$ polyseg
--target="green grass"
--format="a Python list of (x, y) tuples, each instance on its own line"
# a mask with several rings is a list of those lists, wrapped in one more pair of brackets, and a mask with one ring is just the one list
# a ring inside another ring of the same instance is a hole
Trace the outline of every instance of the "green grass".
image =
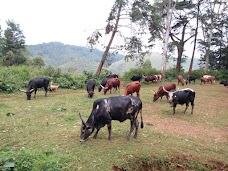
[[(26, 100), (25, 94), (19, 92), (14, 94), (0, 95), (0, 171), (3, 164), (13, 162), (17, 170), (111, 170), (121, 168), (128, 170), (140, 170), (140, 167), (148, 167), (153, 168), (153, 166), (159, 170), (163, 168), (174, 170), (177, 166), (197, 170), (210, 170), (212, 164), (219, 163), (223, 165), (228, 165), (228, 117), (227, 113), (228, 101), (227, 97), (228, 89), (219, 84), (211, 85), (210, 84), (200, 85), (197, 81), (196, 85), (189, 85), (188, 87), (193, 88), (196, 92), (195, 107), (193, 115), (190, 115), (190, 106), (185, 115), (183, 113), (185, 106), (178, 105), (175, 116), (172, 115), (172, 109), (167, 103), (165, 97), (160, 103), (160, 99), (156, 102), (152, 102), (152, 89), (157, 90), (161, 83), (155, 84), (142, 84), (140, 95), (143, 102), (144, 129), (139, 129), (138, 139), (131, 138), (128, 142), (125, 138), (130, 128), (129, 121), (121, 123), (113, 121), (112, 132), (112, 142), (107, 140), (108, 132), (106, 126), (100, 131), (96, 140), (91, 137), (83, 143), (79, 143), (80, 130), (81, 122), (79, 116), (80, 111), (85, 121), (91, 112), (93, 101), (99, 98), (123, 94), (124, 88), (122, 87), (120, 92), (104, 95), (96, 91), (93, 99), (87, 98), (86, 90), (66, 90), (60, 89), (56, 92), (48, 93), (48, 97), (44, 97), (44, 91), (38, 91), (36, 99)], [(169, 126), (180, 123), (180, 127), (185, 131), (171, 132), (173, 131), (168, 128), (161, 129), (158, 124), (156, 118), (159, 119), (160, 126), (164, 125), (167, 120)], [(213, 133), (214, 130), (221, 130), (227, 134), (222, 134), (219, 140), (208, 134)], [(197, 136), (184, 132), (192, 132), (187, 128), (199, 129)], [(131, 167), (135, 165), (135, 169)]]

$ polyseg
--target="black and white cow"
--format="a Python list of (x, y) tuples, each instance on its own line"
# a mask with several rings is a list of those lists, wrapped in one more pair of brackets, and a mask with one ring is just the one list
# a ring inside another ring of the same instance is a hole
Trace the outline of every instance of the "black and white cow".
[(46, 77), (36, 77), (38, 78), (31, 79), (28, 84), (27, 89), (26, 91), (22, 90), (19, 91), (25, 92), (27, 96), (27, 100), (31, 100), (31, 95), (33, 91), (34, 93), (34, 99), (36, 95), (36, 93), (38, 88), (40, 88), (44, 87), (45, 92), (45, 96), (47, 96), (48, 86), (49, 85), (50, 79)]
[(87, 82), (86, 87), (88, 95), (89, 98), (93, 98), (95, 86), (96, 85), (96, 81), (93, 79), (89, 79)]
[(83, 120), (81, 114), (79, 114), (82, 122), (81, 130), (80, 139), (81, 142), (86, 140), (94, 131), (96, 128), (96, 132), (93, 138), (96, 138), (98, 133), (100, 129), (106, 125), (107, 125), (109, 134), (108, 136), (108, 140), (111, 140), (111, 129), (112, 125), (111, 124), (112, 120), (116, 120), (120, 122), (122, 122), (128, 119), (130, 120), (131, 124), (130, 130), (128, 134), (126, 139), (129, 140), (132, 133), (135, 128), (135, 131), (134, 138), (137, 138), (138, 129), (139, 123), (137, 117), (140, 112), (141, 118), (141, 128), (143, 128), (142, 111), (142, 102), (138, 97), (132, 96), (113, 96), (111, 97), (98, 99), (94, 101), (92, 110), (90, 115), (86, 122)]
[(163, 89), (163, 90), (167, 92), (168, 94), (168, 100), (171, 105), (173, 108), (173, 114), (175, 114), (175, 109), (177, 105), (177, 104), (181, 104), (182, 105), (186, 104), (186, 109), (185, 107), (184, 113), (185, 113), (189, 105), (190, 102), (192, 107), (191, 114), (193, 114), (194, 104), (195, 95), (195, 91), (189, 88), (182, 89), (175, 91), (169, 91), (165, 90), (164, 86)]
[(197, 76), (193, 75), (188, 76), (190, 75), (188, 75), (186, 79), (186, 86), (189, 82), (190, 85), (191, 81), (194, 81), (193, 85), (194, 83), (195, 85), (195, 81), (197, 78)]

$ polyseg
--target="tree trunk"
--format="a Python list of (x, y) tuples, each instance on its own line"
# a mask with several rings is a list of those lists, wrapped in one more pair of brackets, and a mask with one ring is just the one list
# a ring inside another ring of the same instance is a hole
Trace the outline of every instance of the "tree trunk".
[(183, 51), (184, 43), (182, 46), (181, 42), (179, 47), (177, 47), (178, 51), (178, 56), (177, 60), (176, 69), (177, 73), (179, 73), (181, 68), (181, 62)]
[(161, 71), (162, 79), (165, 79), (166, 75), (166, 68), (167, 58), (168, 48), (169, 38), (170, 28), (172, 17), (172, 12), (175, 7), (176, 6), (172, 4), (172, 0), (169, 0), (168, 3), (168, 7), (167, 11), (168, 11), (167, 15), (165, 29), (166, 27), (165, 33), (163, 37), (164, 37), (163, 47), (163, 51), (162, 62)]
[(210, 32), (208, 39), (208, 45), (205, 56), (205, 71), (208, 71), (209, 69), (209, 61), (210, 51), (212, 36), (212, 29), (211, 27)]
[(190, 64), (189, 68), (188, 75), (191, 75), (192, 71), (193, 64), (195, 51), (196, 47), (197, 36), (198, 32), (199, 19), (199, 15), (200, 5), (201, 0), (198, 0), (197, 9), (197, 19), (196, 26), (195, 35), (194, 42), (193, 51)]
[(122, 5), (121, 3), (118, 9), (118, 12), (116, 20), (115, 26), (113, 31), (109, 42), (105, 50), (101, 59), (100, 63), (96, 72), (96, 75), (99, 76), (103, 66), (107, 58), (107, 55), (108, 53), (114, 38), (117, 31), (119, 21), (120, 17), (121, 9), (122, 9)]

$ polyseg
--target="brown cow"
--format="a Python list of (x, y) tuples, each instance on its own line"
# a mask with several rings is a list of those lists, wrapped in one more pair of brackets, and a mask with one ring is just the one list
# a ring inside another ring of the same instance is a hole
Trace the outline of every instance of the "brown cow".
[(124, 96), (126, 96), (130, 94), (132, 95), (135, 91), (137, 93), (137, 97), (141, 96), (139, 94), (139, 92), (141, 87), (141, 83), (139, 81), (135, 81), (133, 82), (132, 82), (128, 84), (127, 85), (125, 89)]
[(111, 78), (109, 79), (108, 79), (106, 84), (104, 88), (104, 94), (106, 94), (109, 89), (110, 91), (110, 95), (111, 93), (112, 88), (113, 88), (117, 89), (115, 91), (116, 93), (116, 91), (120, 86), (120, 80), (117, 78)]
[(50, 85), (50, 91), (57, 91), (59, 86), (55, 85)]
[(159, 87), (158, 91), (156, 93), (153, 89), (152, 91), (154, 92), (153, 102), (155, 102), (160, 96), (162, 101), (162, 97), (165, 95), (168, 101), (168, 93), (163, 90), (163, 86), (164, 86), (164, 88), (168, 91), (177, 89), (176, 88), (176, 84), (174, 83), (168, 83)]
[(181, 83), (183, 87), (185, 83), (185, 80), (184, 80), (182, 75), (178, 75), (177, 79), (178, 81), (178, 86), (180, 82)]
[[(203, 81), (201, 81), (201, 84), (202, 84), (202, 82), (204, 82), (205, 85), (205, 82), (211, 82), (212, 85), (212, 82), (215, 83), (215, 76), (212, 76), (212, 75), (204, 75), (202, 76), (204, 79), (202, 79)], [(204, 82), (204, 81), (206, 81)]]
[(157, 80), (157, 76), (154, 75), (146, 76), (143, 75), (144, 79), (144, 81), (149, 82), (150, 82), (150, 81), (155, 83), (159, 80)]

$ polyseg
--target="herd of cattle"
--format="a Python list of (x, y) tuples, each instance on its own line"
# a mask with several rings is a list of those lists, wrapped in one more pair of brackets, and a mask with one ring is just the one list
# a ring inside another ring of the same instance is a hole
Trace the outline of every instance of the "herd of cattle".
[[(103, 98), (98, 99), (94, 101), (92, 110), (90, 115), (86, 122), (85, 122), (82, 117), (79, 113), (82, 123), (81, 130), (80, 141), (86, 140), (94, 131), (96, 128), (96, 132), (93, 138), (96, 138), (98, 133), (101, 128), (107, 125), (109, 134), (108, 136), (108, 140), (111, 140), (111, 121), (116, 120), (122, 122), (129, 119), (131, 124), (129, 132), (127, 136), (128, 141), (135, 128), (134, 138), (138, 137), (137, 136), (139, 123), (137, 117), (140, 112), (141, 119), (141, 128), (143, 128), (142, 109), (142, 102), (140, 98), (141, 79), (144, 78), (144, 82), (153, 82), (155, 83), (161, 80), (161, 75), (157, 75), (145, 76), (136, 75), (131, 78), (131, 82), (126, 85), (124, 93), (122, 96), (118, 96)], [(191, 114), (193, 113), (195, 96), (196, 94), (194, 90), (189, 88), (180, 89), (176, 90), (176, 83), (167, 83), (160, 86), (157, 91), (151, 90), (153, 93), (153, 102), (154, 102), (166, 95), (167, 100), (173, 108), (173, 113), (174, 115), (177, 104), (186, 105), (184, 112), (185, 113), (188, 108), (190, 102), (191, 104)], [(27, 88), (25, 92), (28, 100), (31, 100), (31, 95), (34, 91), (34, 99), (38, 88), (44, 88), (45, 92), (45, 96), (47, 96), (48, 86), (50, 87), (49, 91), (54, 91), (58, 89), (58, 86), (52, 85), (50, 79), (45, 77), (38, 77), (40, 78), (35, 78), (29, 81)], [(104, 78), (101, 82), (98, 88), (99, 93), (103, 88), (104, 96), (109, 90), (110, 94), (114, 91), (120, 90), (120, 80), (116, 74), (112, 74)], [(89, 98), (93, 98), (96, 82), (94, 79), (89, 79), (86, 83), (86, 88)], [(195, 85), (196, 76), (192, 75), (187, 77), (186, 80), (180, 75), (178, 75), (177, 80), (181, 85), (190, 84), (192, 80)], [(201, 77), (201, 85), (207, 83), (215, 83), (215, 77), (210, 75), (205, 75)], [(226, 80), (219, 82), (228, 88), (228, 81)], [(137, 97), (133, 96), (132, 97), (133, 93), (137, 93)]]

